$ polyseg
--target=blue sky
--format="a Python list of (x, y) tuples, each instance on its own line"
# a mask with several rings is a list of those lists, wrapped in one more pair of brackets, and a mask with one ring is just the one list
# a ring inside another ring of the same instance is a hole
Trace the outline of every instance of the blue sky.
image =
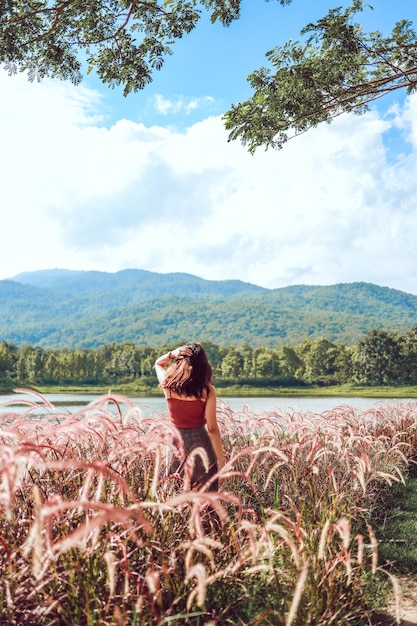
[[(105, 87), (92, 75), (78, 87), (49, 79), (33, 85), (23, 76), (11, 78), (0, 71), (0, 127), (2, 142), (0, 169), (5, 233), (0, 254), (0, 280), (24, 271), (54, 268), (112, 271), (133, 267), (161, 272), (187, 272), (213, 280), (236, 278), (272, 288), (295, 284), (333, 284), (339, 282), (367, 281), (417, 294), (417, 97), (399, 93), (379, 101), (367, 116), (345, 116), (289, 142), (280, 152), (260, 149), (251, 157), (238, 142), (229, 143), (220, 116), (233, 104), (251, 95), (246, 76), (265, 62), (265, 51), (299, 37), (300, 28), (342, 2), (299, 0), (284, 8), (274, 1), (243, 0), (241, 19), (227, 29), (204, 18), (195, 31), (173, 46), (173, 54), (144, 91), (124, 97), (121, 90)], [(407, 17), (417, 24), (417, 4), (408, 0), (373, 0), (374, 10), (361, 14), (366, 29), (388, 30), (396, 20)]]
[[(292, 4), (282, 7), (277, 0), (243, 0), (241, 17), (226, 28), (218, 22), (212, 24), (207, 13), (202, 15), (198, 28), (172, 46), (173, 54), (167, 58), (162, 70), (155, 73), (153, 82), (140, 92), (123, 97), (122, 88), (112, 89), (100, 86), (97, 80), (87, 78), (87, 83), (101, 89), (105, 95), (108, 106), (107, 124), (123, 117), (146, 124), (161, 123), (183, 128), (210, 115), (222, 115), (231, 105), (249, 97), (251, 92), (247, 77), (252, 71), (267, 63), (265, 52), (291, 39), (298, 40), (300, 31), (305, 25), (323, 16), (329, 8), (337, 6), (348, 6), (349, 2), (339, 0), (294, 0)], [(366, 29), (390, 32), (393, 22), (417, 13), (417, 7), (410, 9), (410, 0), (376, 0), (372, 3), (373, 9), (362, 12), (360, 19)], [(155, 107), (155, 98), (172, 103), (172, 107), (167, 106), (159, 110)], [(192, 108), (188, 106), (194, 102), (199, 105)]]

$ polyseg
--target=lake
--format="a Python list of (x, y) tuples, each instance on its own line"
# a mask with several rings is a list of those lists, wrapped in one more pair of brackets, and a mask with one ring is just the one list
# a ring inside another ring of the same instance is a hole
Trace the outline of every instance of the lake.
[[(406, 402), (410, 401), (417, 402), (415, 398), (402, 398), (398, 400), (387, 398), (341, 397), (320, 397), (316, 396), (304, 397), (276, 396), (278, 397), (235, 397), (219, 398), (219, 403), (224, 403), (236, 412), (247, 410), (253, 412), (278, 410), (282, 412), (307, 411), (319, 413), (341, 406), (350, 406), (360, 410), (365, 410), (377, 404), (392, 404), (398, 402)], [(56, 407), (65, 407), (66, 411), (74, 412), (101, 396), (77, 394), (44, 394), (44, 397)], [(157, 414), (166, 411), (166, 405), (164, 397), (140, 397), (126, 396), (141, 408), (142, 412), (147, 415)], [(18, 394), (8, 394), (0, 395), (0, 413), (6, 408), (1, 405), (5, 402), (13, 400), (36, 400), (36, 395)]]

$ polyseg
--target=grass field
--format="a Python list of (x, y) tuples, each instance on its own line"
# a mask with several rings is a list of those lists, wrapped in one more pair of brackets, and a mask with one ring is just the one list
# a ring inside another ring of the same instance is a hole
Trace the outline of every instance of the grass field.
[[(305, 397), (314, 396), (345, 397), (406, 398), (417, 398), (417, 386), (364, 386), (349, 384), (335, 386), (285, 387), (258, 387), (245, 385), (241, 386), (235, 385), (231, 386), (217, 385), (218, 394), (224, 397), (265, 397), (288, 396), (301, 396)], [(51, 385), (47, 386), (35, 385), (31, 387), (41, 393), (46, 394), (50, 393), (103, 395), (109, 393), (109, 385)], [(161, 391), (156, 385), (152, 387), (144, 387), (135, 383), (111, 385), (111, 392), (128, 396), (144, 397), (161, 396)], [(0, 384), (0, 392), (9, 393), (13, 391), (13, 384)]]
[(401, 402), (360, 412), (345, 406), (318, 416), (308, 413), (234, 413), (229, 407), (219, 408), (219, 421), (227, 457), (219, 493), (189, 490), (190, 459), (184, 476), (168, 474), (171, 455), (182, 455), (177, 431), (162, 416), (145, 417), (127, 396), (106, 395), (72, 415), (60, 411), (39, 397), (28, 401), (26, 413), (15, 412), (12, 404), (1, 414), (0, 437), (0, 570), (0, 624), (49, 626), (56, 625), (232, 625), (363, 625), (387, 623), (386, 603), (400, 564), (379, 550), (390, 543), (388, 535), (382, 535), (384, 509), (389, 518), (406, 491), (417, 445), (417, 410), (415, 402)]

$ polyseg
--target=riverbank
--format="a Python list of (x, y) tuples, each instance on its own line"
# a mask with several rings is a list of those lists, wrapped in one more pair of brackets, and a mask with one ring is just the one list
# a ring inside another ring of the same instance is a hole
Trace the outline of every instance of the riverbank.
[[(353, 397), (376, 398), (417, 398), (417, 386), (366, 386), (349, 384), (324, 387), (325, 386), (275, 387), (259, 387), (247, 385), (225, 385), (219, 382), (216, 386), (218, 395), (224, 397), (277, 397), (281, 396), (298, 397)], [(142, 386), (135, 383), (121, 383), (113, 385), (21, 385), (17, 384), (13, 386), (8, 382), (0, 383), (0, 393), (11, 393), (16, 388), (29, 388), (43, 394), (71, 394), (104, 395), (110, 392), (128, 396), (145, 397), (157, 397), (161, 396), (161, 390), (156, 386)]]

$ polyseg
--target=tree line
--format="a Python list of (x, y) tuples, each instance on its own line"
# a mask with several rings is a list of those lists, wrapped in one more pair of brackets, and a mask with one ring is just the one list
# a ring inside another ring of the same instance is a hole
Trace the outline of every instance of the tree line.
[[(293, 386), (302, 385), (331, 385), (349, 383), (372, 385), (399, 384), (417, 384), (417, 326), (402, 334), (376, 329), (369, 331), (356, 345), (346, 345), (323, 338), (305, 339), (297, 345), (282, 346), (278, 348), (254, 348), (248, 345), (223, 347), (211, 342), (203, 342), (213, 369), (214, 383), (258, 386), (279, 385)], [(126, 383), (135, 382), (144, 387), (155, 387), (157, 383), (154, 371), (154, 363), (157, 357), (172, 346), (158, 347), (138, 346), (131, 342), (107, 344), (95, 349), (54, 349), (28, 345), (15, 345), (4, 340), (0, 345), (0, 378), (2, 386), (19, 385), (83, 384), (90, 385)]]

